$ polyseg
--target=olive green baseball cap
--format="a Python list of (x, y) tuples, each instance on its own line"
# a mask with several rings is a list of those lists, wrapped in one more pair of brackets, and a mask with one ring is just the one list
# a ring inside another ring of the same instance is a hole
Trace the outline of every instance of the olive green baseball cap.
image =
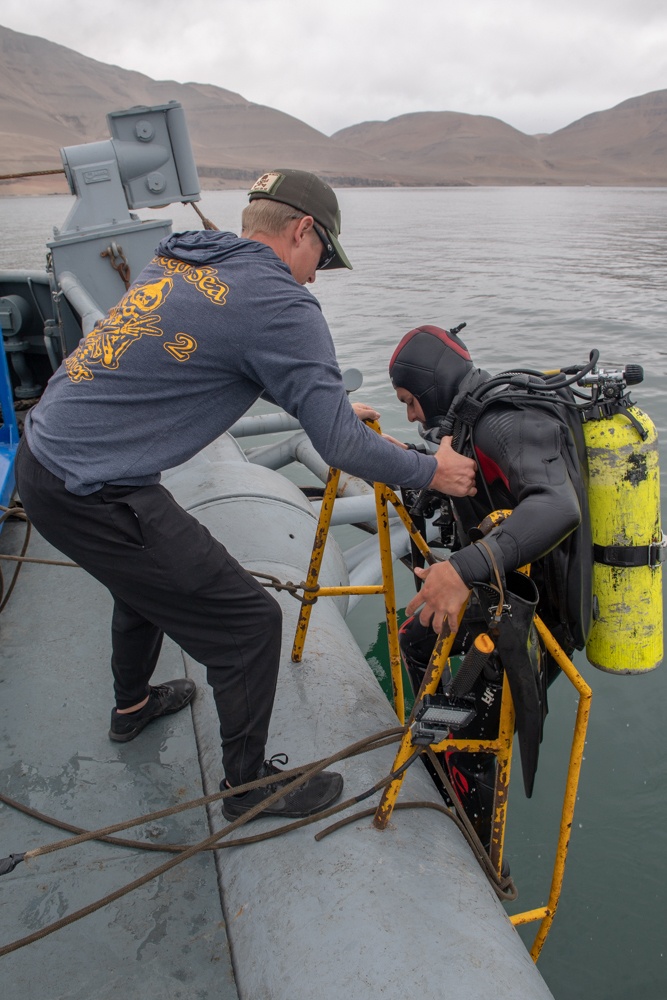
[(327, 269), (342, 268), (353, 269), (339, 242), (341, 215), (336, 196), (332, 188), (313, 173), (295, 169), (283, 168), (269, 171), (261, 175), (253, 185), (248, 193), (250, 202), (257, 199), (269, 199), (289, 205), (313, 218), (325, 232), (331, 244), (332, 257), (330, 261), (323, 266)]

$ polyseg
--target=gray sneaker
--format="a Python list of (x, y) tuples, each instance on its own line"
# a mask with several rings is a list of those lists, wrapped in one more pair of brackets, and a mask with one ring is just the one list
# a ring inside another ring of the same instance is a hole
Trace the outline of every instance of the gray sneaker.
[[(340, 797), (343, 786), (343, 778), (338, 772), (324, 771), (313, 776), (297, 788), (278, 799), (261, 812), (258, 816), (275, 815), (291, 818), (307, 817), (327, 808)], [(222, 801), (222, 814), (229, 821), (235, 820), (278, 790), (280, 786), (291, 782), (295, 778), (283, 778), (259, 788), (253, 789), (239, 796), (230, 796)], [(282, 763), (287, 763), (287, 758), (283, 753), (263, 762), (254, 779), (283, 774), (281, 770), (272, 763), (278, 757)], [(228, 787), (224, 779), (220, 784), (220, 789), (224, 790)]]

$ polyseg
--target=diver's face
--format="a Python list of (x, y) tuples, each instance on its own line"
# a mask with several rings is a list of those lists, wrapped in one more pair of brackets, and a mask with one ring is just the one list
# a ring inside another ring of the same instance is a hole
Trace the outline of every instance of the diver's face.
[(406, 415), (409, 422), (414, 422), (425, 423), (425, 416), (421, 404), (415, 396), (407, 390), (399, 387), (396, 390), (397, 399), (406, 406)]

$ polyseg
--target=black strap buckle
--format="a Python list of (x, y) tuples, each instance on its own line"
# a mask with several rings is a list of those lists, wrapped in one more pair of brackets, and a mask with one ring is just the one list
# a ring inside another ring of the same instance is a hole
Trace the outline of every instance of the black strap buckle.
[(661, 541), (657, 543), (654, 543), (649, 547), (651, 551), (651, 557), (649, 560), (649, 565), (653, 566), (661, 564), (667, 560), (667, 535), (663, 533)]
[(630, 568), (647, 566), (654, 568), (667, 560), (667, 537), (663, 532), (661, 541), (642, 546), (620, 545), (601, 546), (597, 544), (593, 544), (593, 556), (595, 561), (601, 564), (622, 568)]

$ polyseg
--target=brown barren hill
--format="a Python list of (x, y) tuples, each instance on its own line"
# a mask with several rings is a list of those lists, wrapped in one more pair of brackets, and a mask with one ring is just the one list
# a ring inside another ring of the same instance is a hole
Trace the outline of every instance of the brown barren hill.
[(612, 109), (591, 114), (550, 135), (541, 137), (540, 144), (544, 157), (553, 162), (555, 170), (569, 178), (569, 183), (594, 183), (628, 185), (667, 185), (667, 89), (626, 100)]
[(546, 172), (541, 158), (538, 140), (519, 131), (496, 118), (446, 111), (413, 113), (397, 117), (385, 122), (367, 122), (337, 132), (332, 138), (339, 144), (381, 156), (388, 169), (395, 173), (402, 183), (414, 183), (434, 185), (511, 183), (516, 184), (533, 183)]
[(385, 122), (367, 122), (338, 131), (333, 137), (339, 143), (381, 157), (402, 183), (442, 184), (546, 184), (667, 185), (667, 89), (628, 100), (611, 109), (594, 113), (550, 135), (529, 136), (494, 118), (449, 112), (425, 112), (400, 116)]
[[(283, 112), (249, 102), (239, 94), (206, 84), (155, 81), (144, 75), (99, 62), (38, 37), (22, 34), (0, 26), (0, 174), (61, 167), (59, 148), (109, 138), (105, 114), (138, 105), (153, 105), (178, 100), (185, 109), (196, 162), (204, 187), (243, 186), (269, 167), (288, 166), (314, 170), (339, 183), (385, 182), (371, 154), (346, 150), (312, 127)], [(46, 178), (38, 181), (0, 182), (1, 193), (66, 192), (65, 178)]]
[[(148, 76), (87, 58), (71, 49), (0, 26), (0, 175), (61, 167), (59, 148), (107, 138), (106, 113), (131, 107), (179, 101), (184, 107), (203, 188), (244, 187), (266, 168), (289, 166), (313, 170), (338, 185), (487, 185), (584, 184), (667, 185), (667, 89), (631, 99), (611, 109), (591, 114), (550, 135), (529, 136), (496, 118), (448, 111), (428, 111), (353, 125), (330, 137), (282, 111), (249, 102), (238, 93), (207, 84), (152, 80)], [(64, 176), (22, 181), (0, 181), (0, 194), (34, 194), (67, 191)]]

